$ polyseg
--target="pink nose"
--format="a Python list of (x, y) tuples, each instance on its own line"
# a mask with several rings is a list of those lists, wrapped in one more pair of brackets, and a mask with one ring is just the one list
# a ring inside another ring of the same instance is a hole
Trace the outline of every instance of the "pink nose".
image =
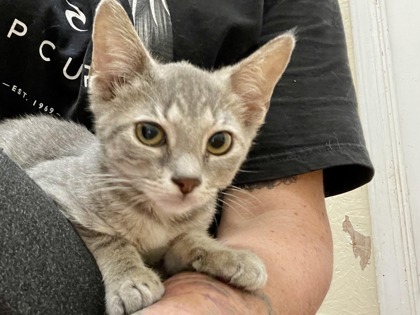
[(201, 184), (201, 180), (198, 178), (189, 178), (183, 177), (177, 178), (173, 177), (172, 180), (179, 188), (181, 192), (185, 195), (191, 193), (194, 189), (195, 188)]

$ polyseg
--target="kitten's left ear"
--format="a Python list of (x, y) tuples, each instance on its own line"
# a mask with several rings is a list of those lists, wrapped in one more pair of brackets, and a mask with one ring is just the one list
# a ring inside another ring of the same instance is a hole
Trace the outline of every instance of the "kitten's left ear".
[(290, 60), (292, 52), (295, 46), (295, 37), (293, 32), (288, 32), (273, 39), (260, 48), (251, 55), (233, 67), (231, 70), (230, 80), (233, 91), (241, 98), (245, 106), (244, 111), (242, 115), (246, 125), (252, 125), (258, 128), (263, 123), (275, 85), (281, 77), (285, 70)]
[(110, 100), (115, 96), (115, 92), (118, 87), (130, 81), (134, 76), (148, 71), (153, 60), (142, 43), (126, 12), (119, 2), (115, 0), (102, 0), (97, 9), (94, 22), (92, 62), (90, 72), (91, 77), (90, 82), (91, 94), (103, 100)]

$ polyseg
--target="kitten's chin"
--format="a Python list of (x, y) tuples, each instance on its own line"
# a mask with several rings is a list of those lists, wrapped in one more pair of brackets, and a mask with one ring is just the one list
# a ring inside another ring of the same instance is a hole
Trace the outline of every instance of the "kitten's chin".
[(174, 215), (182, 215), (187, 214), (194, 209), (204, 206), (206, 200), (194, 194), (189, 194), (185, 196), (176, 195), (172, 196), (167, 195), (163, 197), (153, 198), (156, 207), (155, 211), (158, 211), (163, 214), (171, 216)]

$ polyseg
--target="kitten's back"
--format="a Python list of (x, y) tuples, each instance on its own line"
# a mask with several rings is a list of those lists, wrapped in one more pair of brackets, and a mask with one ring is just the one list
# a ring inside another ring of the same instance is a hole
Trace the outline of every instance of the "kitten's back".
[(23, 168), (27, 169), (43, 161), (55, 159), (66, 156), (76, 156), (81, 155), (86, 147), (96, 141), (95, 137), (84, 127), (75, 123), (58, 119), (44, 115), (39, 116), (30, 116), (20, 119), (14, 119), (8, 120), (0, 124), (0, 146), (10, 158)]

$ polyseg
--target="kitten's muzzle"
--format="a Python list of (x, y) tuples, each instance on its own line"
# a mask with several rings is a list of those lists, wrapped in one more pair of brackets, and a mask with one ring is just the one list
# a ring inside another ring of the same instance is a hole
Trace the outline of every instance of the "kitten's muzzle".
[(201, 184), (201, 179), (199, 178), (178, 177), (177, 177), (171, 177), (172, 181), (178, 186), (181, 192), (185, 195), (191, 193), (195, 188)]

